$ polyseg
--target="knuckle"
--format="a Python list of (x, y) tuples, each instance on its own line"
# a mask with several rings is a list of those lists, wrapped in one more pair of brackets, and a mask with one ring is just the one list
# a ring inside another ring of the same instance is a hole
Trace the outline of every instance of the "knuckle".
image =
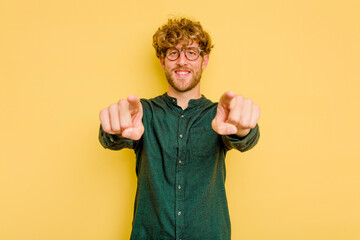
[(240, 95), (239, 95), (236, 100), (237, 100), (238, 106), (241, 108), (243, 106), (244, 102), (244, 100), (242, 96)]
[(237, 119), (235, 118), (233, 114), (231, 115), (229, 115), (227, 119), (227, 122), (233, 122), (233, 123), (237, 121)]
[(237, 94), (239, 95), (236, 95), (236, 99), (239, 101), (243, 101), (244, 99), (244, 98), (241, 94)]
[(131, 123), (126, 120), (124, 121), (123, 119), (121, 122), (121, 126), (123, 129), (127, 129), (127, 128), (131, 127)]
[(228, 121), (227, 122), (235, 126), (239, 126), (241, 123), (239, 120), (235, 119), (228, 119)]
[(111, 128), (109, 126), (103, 125), (102, 126), (103, 130), (108, 133), (111, 132)]
[(120, 107), (124, 107), (127, 106), (128, 102), (126, 99), (120, 99), (118, 102), (118, 106)]
[(252, 100), (249, 98), (245, 98), (244, 101), (245, 104), (250, 105), (252, 104)]
[(245, 128), (249, 127), (250, 123), (248, 119), (242, 118), (244, 119), (241, 119), (239, 124), (243, 127), (247, 127)]
[(108, 107), (109, 111), (116, 111), (117, 109), (117, 105), (116, 104), (112, 104)]
[(115, 125), (117, 126), (113, 125), (111, 126), (112, 130), (112, 131), (117, 132), (119, 132), (121, 129), (119, 125)]
[(106, 116), (108, 113), (108, 109), (102, 109), (99, 114), (100, 118), (100, 120), (102, 116)]

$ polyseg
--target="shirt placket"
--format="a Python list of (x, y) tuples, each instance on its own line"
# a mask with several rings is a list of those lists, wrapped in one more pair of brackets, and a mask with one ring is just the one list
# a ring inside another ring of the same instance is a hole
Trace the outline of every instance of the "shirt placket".
[(184, 228), (185, 220), (184, 218), (186, 213), (184, 207), (184, 203), (185, 197), (184, 192), (185, 188), (184, 183), (184, 168), (185, 158), (186, 140), (188, 136), (186, 136), (186, 118), (183, 111), (181, 111), (178, 117), (178, 149), (179, 149), (177, 158), (176, 167), (176, 182), (175, 186), (176, 206), (176, 239), (181, 240), (183, 237)]

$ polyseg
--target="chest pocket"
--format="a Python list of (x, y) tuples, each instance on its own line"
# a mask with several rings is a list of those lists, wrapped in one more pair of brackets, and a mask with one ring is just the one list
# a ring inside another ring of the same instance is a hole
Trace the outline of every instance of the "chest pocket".
[(202, 157), (200, 158), (214, 157), (219, 152), (220, 146), (220, 136), (210, 127), (200, 127), (196, 128), (192, 128), (190, 131), (190, 149), (191, 157)]

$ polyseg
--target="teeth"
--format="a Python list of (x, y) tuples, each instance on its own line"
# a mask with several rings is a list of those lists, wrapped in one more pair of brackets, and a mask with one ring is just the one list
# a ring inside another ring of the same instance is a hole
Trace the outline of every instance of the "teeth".
[(187, 71), (178, 71), (175, 73), (183, 75), (190, 73)]

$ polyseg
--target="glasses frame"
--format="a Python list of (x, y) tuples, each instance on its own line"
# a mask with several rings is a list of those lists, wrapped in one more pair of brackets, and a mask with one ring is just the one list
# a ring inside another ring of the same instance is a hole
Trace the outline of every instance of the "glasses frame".
[[(174, 61), (178, 60), (180, 56), (182, 51), (184, 51), (184, 54), (186, 58), (190, 61), (195, 61), (200, 57), (201, 53), (202, 52), (204, 51), (197, 47), (193, 47), (181, 48), (181, 49), (174, 47), (173, 47), (171, 48), (166, 49), (165, 53), (165, 57), (170, 61)], [(198, 49), (199, 53), (198, 57), (195, 59), (189, 59), (189, 58), (186, 53), (186, 49), (187, 50), (190, 48), (194, 48)], [(175, 59), (169, 59), (167, 55), (167, 51), (170, 49), (178, 50), (179, 53), (177, 58)]]

